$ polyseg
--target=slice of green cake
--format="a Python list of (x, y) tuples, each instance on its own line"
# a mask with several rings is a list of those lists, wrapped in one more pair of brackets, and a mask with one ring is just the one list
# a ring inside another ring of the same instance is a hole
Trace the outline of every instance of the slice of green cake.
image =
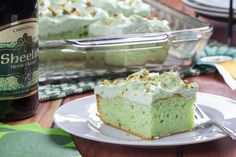
[(97, 97), (97, 101), (98, 115), (104, 123), (138, 136), (144, 139), (152, 139), (155, 137), (161, 137), (192, 130), (194, 127), (194, 104), (196, 100), (196, 93), (198, 89), (198, 85), (195, 83), (189, 83), (182, 80), (177, 72), (170, 71), (160, 75), (157, 73), (150, 73), (145, 69), (131, 75), (125, 80), (111, 82), (105, 80), (102, 84), (95, 87), (95, 93)]

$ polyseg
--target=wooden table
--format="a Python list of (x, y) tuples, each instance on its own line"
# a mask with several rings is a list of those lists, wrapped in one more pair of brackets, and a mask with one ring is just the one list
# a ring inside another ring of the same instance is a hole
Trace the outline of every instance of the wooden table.
[[(202, 157), (236, 157), (236, 141), (232, 141), (231, 139), (227, 138), (201, 144), (190, 145), (181, 147), (163, 148), (147, 149), (135, 148), (123, 146), (108, 144), (97, 142), (90, 141), (72, 136), (81, 154), (85, 157), (150, 157)], [(37, 112), (36, 115), (31, 118), (22, 121), (10, 123), (11, 124), (18, 124), (34, 122), (38, 122), (41, 126), (45, 128), (49, 128), (54, 126), (52, 118), (53, 114), (58, 107), (72, 100), (92, 94), (91, 92), (68, 97), (70, 98), (60, 99), (53, 101), (41, 103)], [(186, 78), (190, 81), (196, 82), (201, 86), (199, 91), (209, 93), (215, 94), (227, 97), (236, 100), (236, 91), (233, 92), (224, 82), (222, 78), (219, 74), (211, 74), (211, 75)], [(211, 23), (215, 27), (215, 31), (213, 35), (213, 38), (219, 41), (225, 41), (226, 35), (226, 28), (225, 24), (219, 23), (214, 21), (210, 21), (206, 19), (201, 19)], [(181, 0), (160, 0), (182, 11), (194, 16), (194, 12), (190, 9), (182, 5)]]
[[(201, 144), (190, 145), (181, 147), (163, 148), (144, 149), (140, 148), (135, 148), (124, 146), (114, 145), (91, 141), (76, 137), (72, 136), (81, 154), (85, 157), (147, 157), (145, 156), (154, 157), (183, 157), (181, 156), (188, 157), (232, 157), (236, 156), (236, 141), (232, 141), (231, 139), (227, 138)], [(41, 103), (37, 112), (34, 117), (21, 121), (9, 123), (12, 124), (18, 124), (34, 122), (38, 122), (42, 127), (47, 128), (53, 127), (53, 114), (59, 106), (72, 100), (92, 94), (91, 91), (90, 93), (86, 93), (72, 96), (65, 99), (58, 99), (58, 100)], [(236, 91), (232, 91), (224, 82), (223, 78), (218, 74), (212, 74), (210, 75), (206, 75), (195, 77), (186, 78), (192, 82), (196, 82), (201, 86), (199, 91), (209, 93), (215, 94), (227, 97), (236, 100)]]

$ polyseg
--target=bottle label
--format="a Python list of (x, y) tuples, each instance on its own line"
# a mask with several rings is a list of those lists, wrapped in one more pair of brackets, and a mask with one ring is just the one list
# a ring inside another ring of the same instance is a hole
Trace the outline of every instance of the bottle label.
[(16, 99), (28, 96), (33, 94), (37, 92), (38, 74), (38, 59), (39, 55), (38, 40), (37, 33), (38, 35), (38, 24), (36, 18), (31, 18), (19, 21), (6, 25), (0, 27), (0, 100), (7, 100)]

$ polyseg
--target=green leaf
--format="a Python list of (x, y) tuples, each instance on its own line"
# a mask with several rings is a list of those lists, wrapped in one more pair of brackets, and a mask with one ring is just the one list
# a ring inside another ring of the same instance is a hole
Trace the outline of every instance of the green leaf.
[[(16, 132), (12, 132), (5, 135), (1, 138), (0, 139), (0, 148), (1, 156), (8, 157), (17, 157), (21, 156), (28, 157), (70, 157), (79, 156), (79, 152), (75, 149), (69, 148), (64, 147), (62, 144), (72, 141), (69, 137), (56, 135), (57, 136), (49, 135), (45, 135), (41, 133), (32, 131), (18, 131)], [(54, 139), (57, 138), (59, 139)]]
[(16, 131), (16, 130), (8, 128), (0, 128), (0, 132), (9, 132)]

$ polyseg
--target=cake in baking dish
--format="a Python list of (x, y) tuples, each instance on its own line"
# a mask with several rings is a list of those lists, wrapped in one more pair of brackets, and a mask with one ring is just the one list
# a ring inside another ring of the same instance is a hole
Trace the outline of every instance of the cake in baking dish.
[[(40, 40), (54, 40), (75, 39), (86, 38), (111, 37), (130, 34), (150, 33), (169, 32), (170, 28), (168, 22), (165, 20), (159, 19), (151, 14), (153, 10), (154, 10), (151, 5), (146, 3), (141, 0), (67, 0), (39, 0), (39, 36)], [(168, 54), (168, 47), (165, 46), (160, 48), (160, 46), (156, 44), (140, 46), (124, 46), (121, 52), (115, 49), (111, 50), (116, 52), (111, 54), (110, 50), (105, 49), (104, 52), (94, 53), (90, 53), (88, 49), (84, 50), (84, 54), (78, 53), (74, 53), (74, 55), (79, 55), (84, 57), (83, 61), (86, 61), (86, 67), (91, 68), (113, 67), (142, 66), (148, 64), (163, 64)], [(56, 59), (64, 60), (64, 57), (57, 56)], [(49, 55), (47, 52), (45, 56)]]

